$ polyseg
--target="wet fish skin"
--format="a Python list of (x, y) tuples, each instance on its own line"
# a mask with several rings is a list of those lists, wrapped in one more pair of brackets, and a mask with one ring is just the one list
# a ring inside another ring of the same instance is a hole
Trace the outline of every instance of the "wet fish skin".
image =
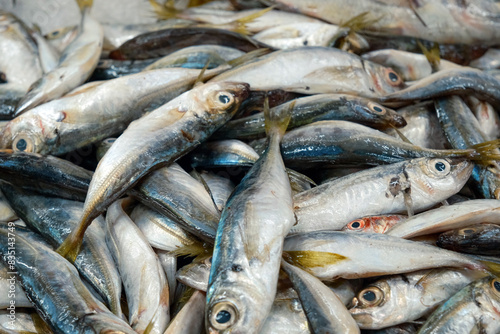
[[(295, 265), (304, 269), (318, 278), (325, 281), (341, 278), (351, 279), (409, 272), (432, 268), (438, 268), (443, 266), (476, 270), (487, 271), (485, 266), (464, 255), (419, 242), (411, 241), (383, 234), (371, 233), (348, 233), (340, 231), (319, 231), (289, 236), (285, 239), (284, 247), (285, 259)], [(392, 261), (385, 261), (389, 257)]]
[(259, 154), (250, 146), (241, 140), (229, 139), (228, 140), (212, 141), (202, 144), (190, 154), (191, 165), (194, 167), (241, 166), (251, 166), (258, 160)]
[(259, 48), (272, 48), (262, 43), (250, 39), (237, 33), (221, 29), (198, 27), (188, 27), (186, 28), (179, 28), (165, 29), (139, 35), (123, 44), (117, 49), (113, 51), (109, 55), (111, 59), (126, 60), (130, 60), (134, 59), (141, 60), (151, 58), (161, 57), (188, 46), (210, 44), (229, 46), (247, 52), (255, 50)]
[(82, 283), (75, 268), (66, 260), (50, 248), (33, 233), (16, 227), (14, 233), (3, 227), (0, 231), (0, 249), (4, 259), (7, 259), (9, 233), (14, 234), (16, 249), (16, 268), (22, 285), (39, 313), (55, 332), (74, 333), (79, 333), (86, 330), (98, 333), (106, 333), (106, 331), (123, 334), (131, 334), (135, 333), (125, 322), (110, 312), (103, 304), (93, 297), (91, 293)]
[[(181, 95), (137, 121), (132, 123), (114, 143), (101, 160), (91, 181), (79, 227), (73, 231), (60, 248), (60, 252), (74, 258), (78, 252), (78, 245), (90, 221), (107, 208), (112, 202), (129, 189), (151, 170), (171, 163), (197, 146), (232, 117), (242, 101), (248, 96), (249, 88), (248, 84), (226, 82), (224, 83), (210, 83), (199, 86)], [(170, 143), (169, 147), (165, 150), (164, 143)]]
[(180, 282), (188, 286), (197, 290), (203, 291), (207, 291), (208, 287), (209, 278), (212, 265), (212, 256), (207, 258), (203, 258), (196, 260), (191, 263), (186, 265), (178, 270), (176, 274), (176, 279)]
[[(473, 145), (482, 143), (486, 141), (486, 137), (482, 132), (478, 121), (470, 109), (460, 97), (456, 96), (446, 98), (442, 98), (435, 100), (436, 112), (441, 126), (449, 142), (453, 148), (460, 149), (471, 147)], [(500, 179), (498, 176), (500, 172), (500, 167), (493, 160), (487, 164), (475, 165), (470, 182), (469, 182), (471, 189), (479, 198), (496, 199), (500, 199)], [(500, 153), (498, 149), (494, 153)]]
[(294, 222), (291, 189), (288, 177), (280, 154), (279, 145), (289, 120), (289, 114), (285, 113), (270, 114), (267, 122), (269, 143), (267, 150), (253, 166), (233, 192), (222, 213), (218, 226), (207, 294), (207, 300), (205, 317), (207, 333), (257, 333), (271, 308), (273, 299), (276, 293), (283, 239)]
[[(318, 94), (316, 95), (299, 98), (280, 105), (274, 108), (292, 108), (292, 116), (288, 129), (292, 129), (307, 124), (318, 121), (329, 120), (339, 120), (350, 121), (379, 129), (383, 129), (393, 126), (398, 128), (406, 125), (405, 119), (393, 110), (382, 106), (367, 99), (348, 95), (336, 94)], [(262, 112), (243, 118), (230, 121), (214, 135), (218, 138), (254, 139), (265, 134), (264, 123), (264, 116)]]
[(500, 224), (500, 204), (498, 200), (494, 199), (477, 199), (456, 203), (452, 205), (444, 206), (423, 212), (409, 218), (403, 222), (390, 228), (386, 233), (387, 234), (403, 238), (409, 238), (429, 234), (444, 232), (452, 229), (463, 228), (470, 225), (485, 222), (496, 223)]
[(82, 84), (89, 77), (96, 66), (99, 59), (102, 48), (103, 35), (102, 28), (96, 20), (91, 17), (89, 8), (84, 11), (79, 35), (67, 46), (62, 54), (57, 67), (52, 71), (45, 74), (36, 82), (32, 86), (24, 98), (20, 101), (14, 115), (18, 116), (27, 110), (35, 107), (41, 104), (52, 100), (61, 96)]
[(464, 228), (451, 230), (440, 234), (437, 241), (437, 246), (443, 248), (447, 249), (471, 254), (486, 255), (500, 255), (500, 225), (484, 223), (482, 224), (476, 224)]
[(163, 334), (194, 334), (201, 333), (204, 324), (203, 317), (198, 316), (203, 313), (205, 308), (205, 293), (200, 291), (195, 291), (188, 301), (183, 307), (180, 312), (176, 315), (169, 325)]
[(124, 211), (124, 206), (129, 205), (129, 199), (121, 199), (112, 204), (107, 212), (106, 221), (106, 240), (122, 278), (129, 311), (129, 322), (132, 328), (139, 333), (148, 333), (162, 334), (167, 327), (170, 319), (169, 308), (169, 287), (165, 274), (156, 254), (138, 228)]
[(499, 93), (500, 81), (492, 75), (477, 69), (467, 68), (463, 69), (450, 69), (437, 72), (413, 83), (412, 85), (397, 92), (388, 94), (380, 98), (379, 102), (383, 103), (396, 102), (408, 102), (413, 101), (453, 95), (458, 93), (463, 95), (472, 93), (479, 98), (490, 103), (495, 107), (500, 106), (500, 95)]
[[(66, 160), (52, 156), (44, 156), (35, 153), (15, 152), (11, 150), (0, 150), (0, 178), (17, 186), (26, 189), (33, 190), (46, 195), (60, 197), (73, 200), (84, 201), (86, 194), (93, 173)], [(38, 182), (32, 182), (35, 178)]]
[(379, 329), (417, 320), (422, 317), (429, 314), (437, 307), (474, 280), (487, 276), (485, 272), (472, 272), (467, 270), (451, 269), (429, 269), (406, 274), (394, 275), (385, 278), (381, 278), (371, 283), (361, 290), (353, 301), (354, 307), (349, 310), (361, 329)]
[(63, 97), (36, 107), (15, 118), (6, 127), (1, 137), (0, 142), (4, 148), (12, 148), (17, 151), (36, 152), (42, 154), (61, 155), (122, 132), (132, 121), (141, 117), (146, 109), (160, 106), (190, 89), (200, 74), (200, 70), (173, 68), (140, 73), (102, 82), (92, 82), (79, 87)]
[(238, 81), (250, 83), (252, 89), (265, 90), (280, 89), (301, 94), (338, 93), (352, 94), (368, 98), (379, 98), (392, 92), (396, 92), (405, 87), (405, 83), (394, 70), (362, 59), (356, 55), (333, 48), (321, 47), (303, 47), (285, 50), (276, 51), (234, 68), (215, 77), (210, 81)]
[[(400, 140), (375, 129), (351, 122), (345, 121), (319, 121), (288, 131), (285, 135), (282, 142), (282, 153), (288, 168), (300, 170), (328, 166), (336, 168), (340, 167), (365, 165), (369, 166), (394, 163), (414, 158), (429, 157), (441, 158), (450, 157), (466, 157), (475, 151), (468, 148), (469, 151), (439, 150), (423, 148)], [(263, 152), (263, 140), (256, 140), (250, 143), (257, 153)]]
[(420, 329), (418, 334), (435, 334), (448, 333), (452, 332), (458, 334), (476, 332), (490, 334), (497, 333), (500, 329), (500, 317), (497, 310), (500, 306), (500, 283), (498, 277), (486, 277), (475, 281), (468, 285), (453, 296), (430, 315)]
[(130, 217), (148, 240), (149, 244), (157, 250), (159, 249), (165, 251), (173, 251), (186, 245), (190, 245), (198, 241), (195, 237), (186, 232), (174, 221), (162, 214), (142, 204), (138, 204), (131, 212)]
[(473, 163), (462, 160), (421, 158), (373, 168), (345, 176), (298, 194), (294, 196), (294, 208), (298, 223), (292, 227), (291, 233), (302, 233), (327, 229), (332, 230), (339, 230), (355, 219), (368, 215), (403, 213), (407, 210), (405, 196), (411, 196), (412, 209), (417, 212), (427, 209), (458, 192), (469, 178), (473, 167)]
[[(204, 185), (192, 177), (175, 162), (169, 166), (161, 168), (144, 177), (130, 193), (137, 198), (144, 204), (172, 219), (172, 223), (180, 225), (176, 228), (170, 227), (168, 229), (182, 239), (175, 243), (174, 248), (180, 243), (186, 245), (190, 244), (190, 240), (192, 240), (194, 235), (212, 244), (215, 236), (220, 215), (210, 195), (205, 188)], [(167, 243), (167, 238), (163, 237), (162, 243)], [(167, 226), (162, 224), (163, 228), (167, 228)]]
[(300, 299), (312, 330), (315, 333), (337, 333), (341, 334), (354, 333), (360, 333), (360, 329), (343, 303), (328, 287), (319, 280), (307, 272), (282, 260), (282, 268), (288, 275)]
[(31, 85), (41, 77), (43, 73), (41, 65), (38, 56), (38, 48), (35, 41), (31, 35), (31, 30), (19, 19), (15, 15), (1, 10), (0, 13), (0, 52), (2, 56), (0, 60), (0, 70), (5, 76), (7, 83), (2, 84), (2, 90), (14, 90), (26, 93)]
[[(1, 188), (19, 216), (25, 222), (28, 227), (42, 235), (52, 246), (57, 247), (63, 242), (65, 238), (75, 226), (83, 209), (83, 203), (70, 200), (44, 196), (21, 190), (6, 184), (0, 184)], [(120, 317), (122, 316), (120, 301), (122, 289), (122, 282), (117, 269), (105, 241), (104, 219), (100, 217), (90, 226), (82, 245), (82, 249), (74, 263), (80, 274), (103, 299), (113, 313)]]

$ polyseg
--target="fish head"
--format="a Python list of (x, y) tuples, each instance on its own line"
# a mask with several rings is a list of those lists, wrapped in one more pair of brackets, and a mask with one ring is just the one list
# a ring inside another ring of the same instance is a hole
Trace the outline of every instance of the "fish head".
[(227, 82), (216, 82), (212, 83), (207, 83), (199, 87), (200, 89), (195, 97), (199, 103), (203, 106), (203, 110), (213, 117), (217, 119), (220, 114), (227, 114), (232, 117), (236, 112), (241, 104), (250, 94), (250, 87), (247, 83)]
[(212, 257), (210, 257), (205, 259), (193, 261), (193, 262), (179, 269), (176, 273), (176, 279), (180, 282), (188, 286), (199, 290), (206, 291), (210, 273), (211, 267)]
[(487, 277), (480, 280), (476, 280), (473, 284), (476, 285), (473, 296), (476, 302), (480, 303), (482, 311), (488, 313), (493, 314), (497, 320), (500, 316), (500, 277), (495, 276), (493, 277)]
[(405, 88), (406, 85), (401, 76), (394, 70), (392, 68), (365, 61), (365, 69), (370, 76), (373, 82), (375, 91), (382, 95), (393, 93)]
[(400, 304), (404, 300), (398, 300), (392, 295), (391, 286), (384, 280), (380, 280), (362, 290), (353, 298), (352, 307), (349, 311), (361, 329), (378, 329), (391, 326), (395, 319), (398, 313), (397, 309), (402, 308)]
[(39, 115), (26, 114), (15, 118), (6, 125), (0, 139), (0, 148), (11, 148), (16, 152), (22, 152), (47, 154), (47, 142), (50, 140), (57, 140), (57, 130), (52, 127), (50, 122), (45, 122)]
[(399, 215), (384, 215), (380, 216), (366, 216), (362, 218), (354, 220), (347, 224), (343, 229), (344, 231), (353, 232), (362, 232), (381, 233), (385, 233), (389, 228), (393, 226), (404, 218), (403, 216)]
[(382, 129), (392, 126), (399, 128), (407, 125), (407, 123), (403, 116), (392, 109), (383, 106), (379, 104), (369, 100), (362, 98), (357, 98), (347, 102), (352, 111), (356, 113), (370, 121), (368, 125), (371, 126), (376, 126)]
[(218, 274), (214, 281), (209, 283), (209, 288), (207, 292), (207, 303), (205, 316), (207, 332), (211, 334), (220, 333), (246, 333), (257, 333), (264, 321), (271, 307), (274, 298), (260, 292), (265, 290), (255, 285), (251, 278), (245, 274), (246, 269), (238, 273), (230, 269)]
[(460, 191), (471, 175), (474, 165), (471, 161), (460, 158), (419, 158), (412, 161), (410, 165), (406, 170), (412, 185), (411, 192), (412, 196), (417, 195), (425, 196), (433, 199), (434, 202), (443, 200)]

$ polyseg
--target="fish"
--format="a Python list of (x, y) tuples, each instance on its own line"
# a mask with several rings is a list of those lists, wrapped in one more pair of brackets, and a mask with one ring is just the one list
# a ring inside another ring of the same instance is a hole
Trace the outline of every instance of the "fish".
[[(113, 144), (100, 161), (91, 181), (84, 206), (84, 211), (78, 227), (70, 235), (60, 247), (58, 251), (70, 258), (75, 258), (85, 230), (89, 223), (151, 170), (162, 166), (167, 165), (196, 147), (218, 128), (228, 121), (235, 112), (240, 104), (248, 95), (249, 88), (248, 84), (226, 82), (224, 83), (208, 83), (197, 87), (181, 95), (137, 121), (130, 124), (124, 132)], [(165, 150), (164, 143), (170, 143), (169, 149)], [(138, 142), (137, 133), (141, 134)]]
[(202, 317), (198, 316), (204, 312), (205, 306), (205, 293), (201, 291), (194, 291), (188, 301), (170, 323), (164, 334), (181, 334), (200, 333), (203, 329), (204, 322)]
[(282, 269), (286, 272), (298, 294), (312, 330), (315, 333), (340, 333), (344, 334), (351, 333), (360, 333), (360, 329), (342, 301), (324, 284), (318, 279), (305, 271), (282, 260)]
[(169, 286), (166, 279), (165, 274), (156, 254), (138, 228), (124, 211), (124, 206), (130, 205), (127, 199), (122, 199), (112, 204), (107, 213), (106, 220), (106, 240), (120, 273), (123, 283), (129, 311), (129, 322), (132, 328), (139, 333), (163, 333), (167, 327), (170, 319), (169, 308)]
[[(4, 184), (0, 184), (1, 188), (17, 213), (27, 226), (41, 235), (54, 247), (58, 247), (74, 227), (82, 211), (83, 203), (55, 197), (49, 197), (21, 190)], [(91, 226), (82, 244), (82, 250), (75, 260), (74, 264), (82, 277), (103, 299), (105, 303), (113, 313), (120, 317), (122, 316), (120, 301), (122, 290), (122, 282), (115, 264), (105, 241), (104, 219), (100, 216)]]
[(424, 0), (417, 3), (395, 0), (384, 1), (362, 0), (357, 2), (355, 6), (348, 2), (341, 0), (324, 1), (312, 0), (307, 1), (289, 0), (275, 0), (279, 7), (299, 12), (335, 24), (339, 24), (348, 18), (352, 18), (365, 12), (378, 19), (375, 23), (365, 28), (365, 30), (387, 37), (392, 36), (407, 36), (425, 39), (440, 43), (461, 43), (469, 45), (496, 45), (500, 37), (495, 28), (500, 24), (499, 14), (500, 10), (494, 3), (486, 0), (477, 1), (472, 4), (459, 1), (440, 1)]
[[(443, 266), (458, 268), (465, 268), (487, 272), (486, 266), (462, 254), (442, 249), (428, 244), (403, 239), (384, 234), (372, 233), (350, 233), (339, 231), (319, 231), (288, 236), (285, 240), (283, 251), (283, 256), (286, 261), (299, 267), (323, 281), (332, 281), (338, 278), (352, 279), (411, 272), (423, 269), (438, 268)], [(388, 257), (392, 261), (387, 261)]]
[[(179, 242), (185, 245), (191, 244), (190, 239), (192, 240), (194, 235), (211, 244), (213, 243), (219, 220), (220, 214), (212, 198), (203, 184), (191, 176), (175, 162), (169, 166), (161, 168), (144, 177), (130, 193), (143, 203), (171, 219), (170, 223), (163, 218), (164, 223), (161, 224), (162, 229), (167, 228), (167, 223), (171, 225), (177, 224), (175, 231), (171, 226), (168, 229), (172, 232), (176, 231), (175, 236), (182, 239), (174, 243), (171, 247), (181, 246)], [(173, 239), (163, 236), (161, 242), (164, 248), (170, 248), (164, 243)]]
[[(2, 260), (9, 266), (9, 270), (15, 269), (16, 274), (29, 298), (33, 303), (37, 311), (55, 332), (74, 333), (87, 330), (102, 333), (106, 331), (125, 334), (133, 334), (134, 332), (127, 323), (109, 311), (101, 302), (97, 300), (81, 281), (77, 271), (74, 266), (54, 251), (32, 232), (24, 230), (20, 227), (9, 225), (0, 227), (0, 251), (2, 255)], [(8, 238), (14, 239), (16, 249), (14, 254), (8, 252)]]
[(29, 87), (43, 75), (43, 70), (38, 55), (38, 47), (31, 34), (31, 30), (21, 20), (11, 13), (1, 10), (0, 13), (0, 51), (2, 55), (0, 62), (0, 70), (5, 82), (0, 85), (2, 88), (2, 93), (7, 90), (14, 91), (24, 94), (28, 91)]
[[(48, 155), (61, 155), (81, 148), (85, 146), (123, 132), (131, 122), (143, 116), (146, 110), (156, 109), (191, 88), (200, 74), (201, 70), (178, 68), (173, 68), (144, 72), (102, 82), (92, 82), (84, 85), (61, 98), (43, 104), (24, 113), (8, 123), (0, 139), (1, 146), (5, 148), (12, 147), (15, 151), (32, 152)], [(215, 69), (215, 74), (224, 69)]]
[(17, 220), (18, 218), (14, 211), (1, 191), (0, 192), (0, 222), (7, 222)]
[(420, 334), (453, 332), (457, 334), (474, 332), (490, 334), (497, 333), (500, 329), (500, 316), (496, 310), (499, 308), (500, 292), (500, 282), (498, 277), (492, 276), (479, 279), (469, 284), (450, 298), (447, 302), (443, 304), (430, 315), (422, 326), (419, 331)]
[(126, 42), (109, 54), (110, 59), (125, 60), (140, 60), (152, 58), (162, 57), (186, 47), (196, 45), (217, 45), (228, 46), (246, 52), (253, 51), (260, 48), (265, 48), (272, 49), (270, 46), (256, 41), (246, 36), (237, 33), (222, 29), (201, 27), (188, 27), (184, 28), (176, 28), (164, 29), (139, 35)]
[(354, 307), (349, 310), (361, 329), (380, 329), (414, 321), (431, 313), (440, 305), (467, 285), (475, 280), (489, 275), (483, 272), (453, 269), (427, 269), (404, 274), (392, 275), (378, 279), (364, 287), (357, 295), (353, 301)]
[(387, 96), (402, 89), (405, 85), (404, 81), (394, 70), (362, 59), (356, 55), (333, 48), (306, 46), (292, 49), (276, 51), (234, 68), (214, 77), (209, 81), (237, 81), (249, 83), (252, 89), (265, 90), (282, 89), (286, 91), (310, 95), (310, 94), (329, 93), (334, 94), (342, 93), (356, 95), (368, 98), (379, 98)]
[[(379, 64), (388, 67), (390, 67), (397, 71), (405, 81), (414, 81), (422, 79), (434, 73), (431, 65), (425, 55), (400, 50), (390, 49), (384, 49), (369, 52), (362, 55), (362, 58)], [(462, 68), (461, 66), (449, 61), (443, 60), (439, 60), (439, 70)]]
[(497, 224), (483, 223), (481, 224), (475, 224), (464, 228), (449, 230), (440, 234), (436, 243), (438, 247), (470, 254), (487, 255), (495, 256), (499, 255), (500, 228)]
[[(498, 141), (488, 142), (476, 146), (472, 146), (462, 149), (449, 149), (439, 150), (423, 148), (393, 137), (375, 129), (349, 121), (334, 120), (330, 121), (320, 121), (305, 125), (287, 132), (283, 138), (282, 147), (282, 153), (288, 168), (303, 170), (320, 167), (331, 167), (335, 168), (349, 166), (374, 166), (399, 162), (414, 158), (428, 157), (439, 158), (456, 158), (461, 157), (477, 161), (494, 160), (497, 156), (495, 150), (498, 145)], [(250, 143), (257, 153), (262, 152), (263, 140), (255, 140)]]
[(148, 241), (149, 244), (156, 249), (167, 251), (174, 251), (179, 248), (184, 246), (193, 244), (198, 241), (195, 237), (184, 231), (176, 222), (152, 209), (142, 204), (138, 204), (131, 212), (130, 217), (141, 231)]
[(409, 238), (428, 234), (444, 232), (453, 229), (462, 228), (471, 225), (484, 222), (496, 223), (500, 223), (500, 214), (499, 216), (500, 206), (498, 200), (494, 199), (476, 199), (445, 206), (426, 211), (409, 218), (405, 221), (398, 224), (390, 228), (386, 233), (387, 234), (403, 238)]
[[(479, 123), (472, 112), (461, 98), (457, 96), (453, 96), (448, 98), (442, 98), (435, 100), (436, 113), (443, 131), (452, 147), (456, 149), (468, 148), (486, 141), (486, 137), (482, 132)], [(492, 159), (474, 167), (471, 179), (469, 183), (472, 191), (478, 196), (483, 198), (500, 199), (500, 166)], [(500, 152), (496, 149), (496, 153)]]
[[(17, 152), (10, 150), (0, 150), (0, 179), (10, 183), (21, 188), (35, 191), (42, 194), (80, 201), (84, 200), (93, 174), (92, 172), (67, 160), (53, 156), (43, 156), (37, 153)], [(37, 182), (33, 182), (36, 178)]]
[(288, 109), (279, 113), (272, 113), (265, 107), (267, 113), (268, 149), (251, 168), (233, 192), (222, 212), (217, 231), (208, 286), (205, 319), (207, 333), (257, 333), (271, 309), (277, 286), (283, 240), (294, 222), (291, 188), (279, 148), (281, 139), (286, 129), (290, 116)]
[(71, 43), (66, 47), (62, 53), (56, 68), (49, 72), (44, 74), (40, 79), (33, 83), (29, 90), (22, 100), (19, 102), (15, 112), (15, 116), (19, 116), (26, 111), (44, 103), (62, 96), (85, 82), (97, 65), (102, 49), (103, 35), (102, 28), (98, 22), (90, 14), (90, 7), (87, 5), (83, 7), (82, 20), (79, 33)]
[(373, 168), (358, 172), (323, 184), (298, 194), (294, 196), (294, 211), (297, 218), (297, 223), (290, 232), (295, 234), (323, 230), (340, 230), (353, 220), (368, 215), (395, 214), (409, 211), (419, 212), (430, 208), (441, 201), (460, 191), (472, 172), (473, 164), (465, 160), (453, 160), (437, 158), (420, 158)]
[[(382, 129), (394, 127), (398, 128), (406, 126), (406, 120), (402, 116), (391, 109), (387, 108), (368, 99), (342, 94), (317, 94), (296, 99), (280, 105), (274, 108), (291, 108), (292, 116), (287, 130), (318, 121), (329, 120), (342, 120), (354, 122), (378, 129)], [(241, 140), (258, 138), (264, 134), (264, 114), (261, 112), (245, 117), (230, 121), (224, 127), (214, 134), (214, 138), (237, 139)]]

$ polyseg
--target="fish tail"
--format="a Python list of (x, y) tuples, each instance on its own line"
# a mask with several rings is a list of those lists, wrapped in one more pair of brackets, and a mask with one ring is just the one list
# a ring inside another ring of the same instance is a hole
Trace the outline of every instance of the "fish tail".
[(286, 131), (292, 115), (292, 111), (295, 105), (295, 101), (292, 102), (282, 107), (278, 107), (270, 109), (269, 106), (269, 100), (267, 96), (266, 97), (264, 103), (265, 129), (268, 136), (276, 132), (281, 139)]
[(154, 12), (158, 19), (163, 20), (171, 19), (177, 17), (179, 11), (175, 8), (173, 1), (169, 0), (166, 1), (164, 5), (162, 5), (154, 0), (149, 0), (149, 2)]
[(234, 29), (235, 32), (245, 35), (250, 35), (250, 32), (248, 31), (247, 24), (251, 22), (260, 17), (266, 13), (272, 10), (276, 6), (273, 6), (266, 8), (257, 12), (236, 20), (232, 22), (237, 26)]
[(228, 65), (232, 67), (236, 67), (240, 65), (248, 63), (250, 61), (267, 54), (271, 52), (271, 50), (267, 48), (261, 48), (254, 50), (247, 53), (239, 57), (234, 59), (227, 62)]
[(73, 263), (75, 262), (76, 258), (80, 251), (83, 240), (83, 234), (81, 237), (79, 234), (79, 228), (70, 234), (57, 249), (56, 252), (67, 259), (69, 261)]
[(471, 146), (474, 151), (471, 155), (470, 159), (476, 162), (488, 165), (491, 164), (491, 161), (500, 160), (500, 153), (498, 150), (500, 146), (500, 139), (496, 139), (494, 140), (488, 141)]
[(81, 12), (84, 12), (88, 7), (89, 9), (91, 8), (93, 4), (93, 0), (76, 0), (77, 3), (79, 7)]
[(480, 263), (485, 266), (488, 271), (493, 274), (497, 276), (500, 276), (500, 264), (496, 262), (484, 260), (479, 260)]
[(169, 253), (178, 257), (181, 256), (195, 257), (195, 260), (200, 260), (205, 258), (209, 258), (212, 254), (213, 250), (213, 246), (211, 246), (205, 243), (199, 242), (193, 242), (193, 243), (180, 247), (175, 250)]
[(431, 66), (433, 72), (435, 72), (439, 71), (441, 58), (440, 60), (440, 52), (439, 45), (438, 43), (434, 43), (431, 49), (427, 49), (420, 41), (417, 41), (417, 43), (420, 48)]

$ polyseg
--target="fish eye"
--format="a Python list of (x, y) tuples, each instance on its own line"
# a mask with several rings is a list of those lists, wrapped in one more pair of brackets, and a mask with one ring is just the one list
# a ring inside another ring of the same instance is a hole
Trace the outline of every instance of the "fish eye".
[(491, 281), (491, 285), (495, 291), (496, 293), (500, 293), (500, 280), (499, 282), (498, 278), (496, 278)]
[(348, 229), (353, 230), (362, 230), (365, 226), (365, 221), (363, 220), (354, 220), (347, 225)]
[(440, 175), (446, 175), (450, 172), (451, 168), (450, 164), (447, 160), (443, 159), (433, 159), (431, 160), (430, 161), (430, 168), (435, 174)]
[(228, 92), (219, 92), (217, 95), (217, 99), (221, 105), (229, 105), (233, 103), (234, 102), (234, 98), (232, 94)]
[(372, 286), (361, 291), (358, 295), (358, 299), (362, 306), (376, 306), (380, 304), (383, 300), (384, 299), (384, 295), (383, 291), (379, 288), (374, 286)]
[(474, 233), (476, 231), (472, 228), (468, 228), (464, 229), (460, 231), (462, 233), (460, 234), (466, 235), (470, 235)]
[(387, 67), (385, 75), (388, 82), (391, 86), (398, 86), (402, 84), (403, 82), (403, 81), (399, 75), (392, 69)]
[(213, 306), (210, 316), (210, 322), (211, 326), (217, 330), (223, 330), (228, 328), (233, 325), (237, 321), (238, 315), (237, 309), (232, 303), (228, 302), (219, 302)]
[(380, 105), (372, 102), (371, 102), (369, 103), (368, 104), (368, 108), (372, 111), (378, 114), (380, 114), (382, 115), (386, 113), (386, 109)]
[(212, 257), (210, 257), (206, 259), (205, 258), (204, 262), (207, 266), (211, 266), (212, 262)]
[(12, 147), (14, 151), (23, 152), (31, 152), (29, 153), (37, 152), (36, 149), (36, 143), (28, 136), (24, 134), (23, 134), (16, 136), (13, 141)]

